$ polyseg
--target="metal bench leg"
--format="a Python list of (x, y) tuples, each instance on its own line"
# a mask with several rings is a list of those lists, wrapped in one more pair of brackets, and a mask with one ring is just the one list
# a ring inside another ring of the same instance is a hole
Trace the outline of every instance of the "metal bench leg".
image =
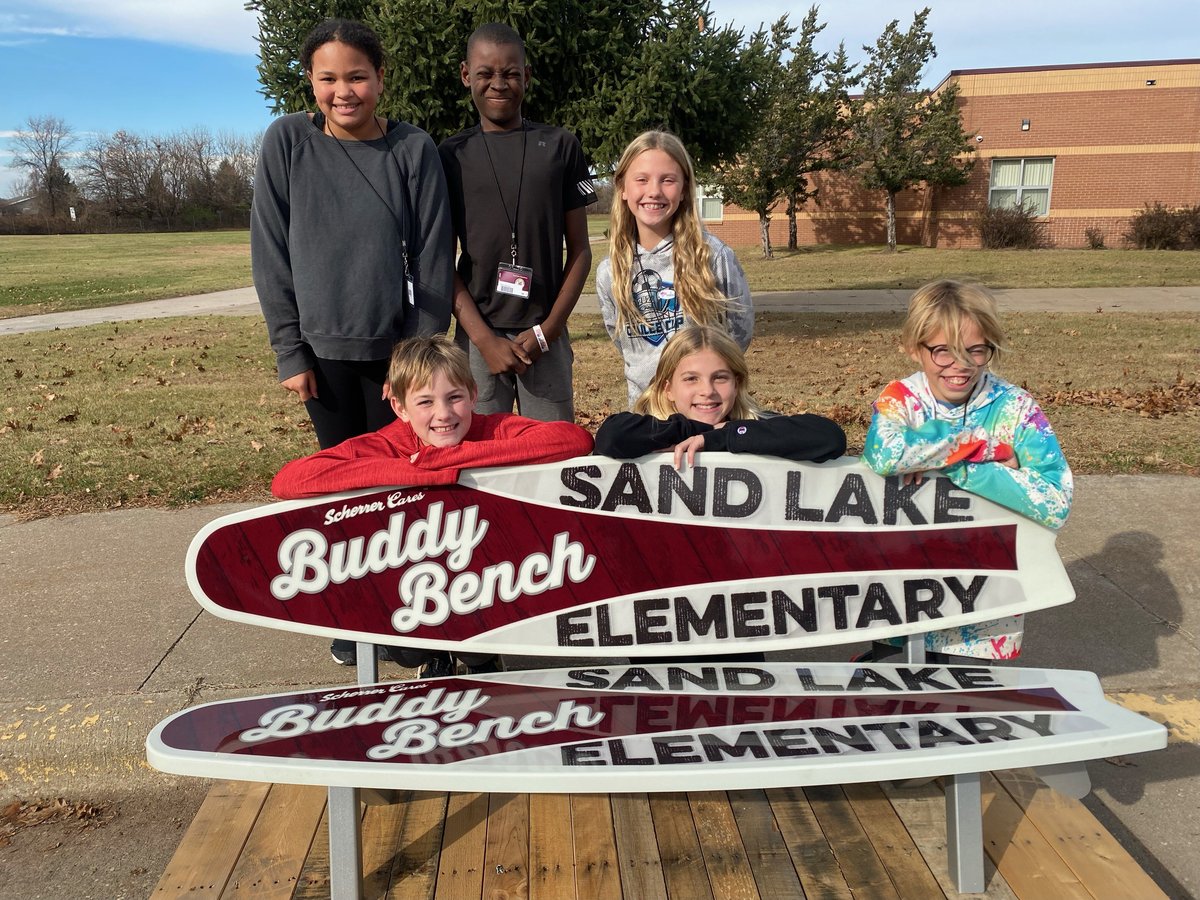
[(378, 664), (376, 648), (374, 644), (362, 642), (356, 642), (357, 684), (373, 684), (378, 681)]
[(361, 900), (363, 893), (361, 866), (362, 850), (360, 797), (358, 788), (328, 787), (328, 798), (330, 862), (331, 896), (334, 900)]
[(1034, 767), (1034, 771), (1049, 787), (1073, 799), (1082, 799), (1087, 796), (1091, 789), (1091, 784), (1086, 762), (1073, 762), (1064, 764)]
[(946, 783), (947, 844), (949, 872), (960, 893), (979, 893), (985, 890), (985, 878), (983, 856), (981, 782), (980, 772), (947, 777)]

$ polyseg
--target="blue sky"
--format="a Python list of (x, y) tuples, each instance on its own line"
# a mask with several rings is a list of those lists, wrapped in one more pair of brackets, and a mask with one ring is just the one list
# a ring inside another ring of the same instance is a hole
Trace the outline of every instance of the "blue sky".
[[(11, 194), (18, 175), (8, 168), (10, 137), (31, 116), (57, 115), (85, 142), (94, 135), (126, 130), (145, 136), (174, 133), (195, 127), (251, 135), (265, 128), (272, 118), (267, 101), (257, 92), (255, 18), (235, 0), (0, 0), (0, 78), (6, 87), (0, 106), (0, 197)], [(926, 74), (931, 86), (952, 69), (1200, 57), (1200, 0), (1089, 0), (1015, 0), (991, 6), (959, 0), (931, 0), (930, 27), (939, 53)], [(827, 24), (823, 50), (845, 41), (853, 61), (862, 61), (861, 45), (872, 43), (893, 17), (906, 24), (924, 4), (897, 0), (826, 0), (819, 17)], [(808, 6), (779, 0), (711, 0), (716, 21), (750, 29), (789, 10), (798, 19)]]

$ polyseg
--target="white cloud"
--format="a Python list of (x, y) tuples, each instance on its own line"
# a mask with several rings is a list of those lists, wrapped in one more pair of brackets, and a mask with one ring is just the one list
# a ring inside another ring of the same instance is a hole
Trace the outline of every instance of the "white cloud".
[(7, 0), (8, 11), (0, 17), (0, 36), (51, 34), (83, 37), (132, 38), (239, 54), (256, 53), (256, 16), (244, 9), (238, 0), (88, 0)]

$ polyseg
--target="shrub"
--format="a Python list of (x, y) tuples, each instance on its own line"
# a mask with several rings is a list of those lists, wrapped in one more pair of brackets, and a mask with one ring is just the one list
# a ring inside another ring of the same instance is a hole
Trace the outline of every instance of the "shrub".
[(1103, 232), (1098, 227), (1087, 227), (1084, 233), (1089, 248), (1093, 250), (1100, 250), (1105, 249), (1105, 245)]
[(1180, 235), (1181, 243), (1184, 249), (1200, 250), (1200, 205), (1177, 210), (1181, 220), (1180, 227)]
[(1139, 249), (1160, 249), (1175, 250), (1200, 249), (1200, 206), (1170, 209), (1159, 202), (1146, 204), (1142, 210), (1131, 218), (1129, 230), (1123, 235), (1127, 241)]
[(1131, 218), (1129, 229), (1124, 236), (1127, 241), (1138, 249), (1171, 250), (1180, 249), (1181, 243), (1180, 233), (1182, 224), (1179, 216), (1160, 202), (1152, 204), (1146, 203), (1142, 210)]
[(1018, 207), (986, 207), (979, 216), (980, 238), (984, 249), (1039, 249), (1045, 246), (1045, 224), (1039, 219), (1033, 207), (1023, 205)]

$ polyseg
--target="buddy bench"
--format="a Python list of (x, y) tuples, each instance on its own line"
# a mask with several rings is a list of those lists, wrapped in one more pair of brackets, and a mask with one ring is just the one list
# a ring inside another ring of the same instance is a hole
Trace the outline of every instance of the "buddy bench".
[[(475, 652), (580, 658), (573, 667), (378, 684), (373, 653), (361, 652), (359, 685), (211, 703), (184, 710), (159, 724), (147, 739), (148, 761), (163, 772), (245, 781), (328, 786), (329, 887), (334, 897), (360, 897), (363, 890), (362, 800), (385, 801), (397, 790), (611, 795), (617, 846), (627, 858), (633, 833), (669, 830), (670, 822), (622, 820), (618, 797), (684, 791), (731, 791), (730, 798), (845, 785), (944, 782), (949, 877), (962, 893), (984, 890), (981, 780), (991, 771), (1032, 767), (1048, 784), (1075, 798), (1090, 790), (1084, 761), (1165, 747), (1165, 728), (1107, 701), (1093, 673), (990, 665), (925, 665), (922, 632), (1051, 607), (1075, 599), (1050, 530), (933, 477), (915, 485), (877, 477), (852, 458), (816, 465), (704, 452), (695, 467), (677, 473), (661, 454), (634, 463), (590, 457), (550, 465), (470, 471), (454, 487), (389, 489), (282, 503), (218, 519), (198, 534), (187, 555), (188, 586), (205, 609), (235, 621), (351, 640)], [(905, 637), (905, 664), (705, 662), (705, 655), (847, 646), (887, 637)], [(758, 825), (799, 861), (807, 847), (776, 805)], [(707, 814), (692, 800), (695, 828), (731, 830)], [(797, 886), (760, 890), (764, 896), (801, 896)], [(461, 812), (451, 801), (444, 828)]]

